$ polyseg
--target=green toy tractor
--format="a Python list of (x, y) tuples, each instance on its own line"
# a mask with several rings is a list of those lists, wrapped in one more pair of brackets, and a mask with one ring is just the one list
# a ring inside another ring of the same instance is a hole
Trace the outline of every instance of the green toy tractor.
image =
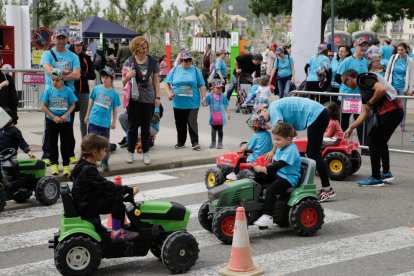
[(186, 231), (187, 226), (190, 216), (190, 210), (181, 204), (170, 202), (155, 201), (135, 202), (133, 195), (125, 196), (124, 201), (130, 203), (125, 210), (130, 223), (123, 228), (139, 233), (138, 237), (133, 241), (115, 242), (110, 239), (111, 230), (102, 226), (100, 218), (92, 219), (82, 219), (76, 209), (67, 183), (61, 183), (61, 196), (65, 212), (61, 216), (61, 222), (59, 232), (55, 233), (53, 239), (49, 241), (49, 247), (54, 249), (55, 266), (62, 275), (88, 275), (94, 272), (99, 266), (102, 258), (115, 258), (139, 256), (145, 256), (149, 251), (161, 260), (165, 267), (173, 273), (182, 273), (190, 270), (198, 258), (199, 250), (198, 244), (194, 236)]
[(34, 192), (37, 200), (44, 205), (50, 205), (55, 203), (59, 198), (59, 181), (55, 178), (51, 176), (45, 176), (46, 172), (46, 166), (43, 161), (34, 159), (15, 159), (16, 151), (11, 148), (0, 151), (0, 212), (3, 212), (7, 200), (14, 200), (18, 203), (22, 203), (28, 200)]
[[(203, 228), (213, 233), (221, 241), (226, 244), (232, 243), (235, 222), (236, 208), (242, 206), (245, 208), (248, 225), (252, 225), (263, 213), (265, 191), (266, 187), (264, 183), (258, 184), (258, 178), (252, 179), (246, 178), (230, 182), (227, 182), (208, 191), (208, 196), (209, 200), (202, 205), (199, 210), (198, 217), (200, 223)], [(286, 227), (291, 226), (296, 234), (303, 236), (307, 236), (315, 234), (321, 227), (324, 221), (324, 211), (317, 199), (316, 190), (316, 186), (314, 182), (315, 168), (316, 168), (315, 161), (307, 158), (301, 158), (301, 174), (300, 185), (295, 188), (290, 188), (286, 193), (279, 196), (276, 202), (273, 213), (273, 222), (282, 227)]]

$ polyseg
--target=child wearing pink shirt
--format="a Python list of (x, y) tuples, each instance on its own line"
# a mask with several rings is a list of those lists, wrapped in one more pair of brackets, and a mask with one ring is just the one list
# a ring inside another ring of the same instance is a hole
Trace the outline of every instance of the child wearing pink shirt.
[(330, 117), (330, 121), (324, 134), (323, 143), (324, 146), (337, 145), (343, 137), (343, 131), (339, 122), (339, 109), (338, 105), (334, 102), (328, 102), (324, 104), (324, 105), (327, 110)]

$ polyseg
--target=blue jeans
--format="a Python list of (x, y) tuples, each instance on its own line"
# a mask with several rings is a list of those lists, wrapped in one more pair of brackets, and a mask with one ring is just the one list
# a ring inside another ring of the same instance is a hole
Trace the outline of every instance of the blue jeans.
[(280, 99), (286, 97), (290, 91), (290, 87), (291, 77), (282, 78), (278, 77), (277, 79), (277, 83), (279, 92), (279, 97)]
[(99, 126), (89, 123), (88, 128), (88, 133), (94, 133), (96, 134), (107, 138), (108, 142), (107, 154), (106, 155), (102, 161), (108, 163), (110, 152), (110, 147), (109, 143), (110, 139), (110, 128), (107, 128)]

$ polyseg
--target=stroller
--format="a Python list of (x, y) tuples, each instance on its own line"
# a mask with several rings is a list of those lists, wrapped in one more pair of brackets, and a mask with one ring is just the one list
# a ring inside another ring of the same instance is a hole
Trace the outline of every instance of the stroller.
[(247, 73), (242, 73), (238, 76), (237, 81), (237, 94), (236, 109), (236, 113), (240, 113), (247, 114), (252, 112), (253, 108), (253, 103), (247, 105), (247, 107), (242, 107), (242, 105), (245, 99), (249, 93), (251, 89), (253, 81), (253, 78), (251, 74)]

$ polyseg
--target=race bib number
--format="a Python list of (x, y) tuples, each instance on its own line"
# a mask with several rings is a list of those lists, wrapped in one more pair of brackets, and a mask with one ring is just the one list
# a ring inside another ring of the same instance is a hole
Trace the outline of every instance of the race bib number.
[(342, 99), (342, 113), (351, 113), (360, 114), (361, 112), (362, 107), (362, 103), (360, 99), (352, 99), (344, 98), (346, 99)]
[(53, 98), (50, 100), (49, 109), (52, 110), (57, 110), (66, 111), (68, 107), (67, 99), (63, 98)]
[(111, 105), (112, 101), (112, 99), (110, 97), (103, 94), (99, 94), (95, 99), (95, 104), (104, 108), (109, 109)]
[(180, 86), (178, 89), (178, 96), (191, 97), (193, 96), (192, 88), (189, 86)]
[(70, 64), (68, 62), (64, 61), (62, 62), (58, 61), (57, 63), (56, 61), (56, 66), (55, 68), (62, 70), (70, 70)]

